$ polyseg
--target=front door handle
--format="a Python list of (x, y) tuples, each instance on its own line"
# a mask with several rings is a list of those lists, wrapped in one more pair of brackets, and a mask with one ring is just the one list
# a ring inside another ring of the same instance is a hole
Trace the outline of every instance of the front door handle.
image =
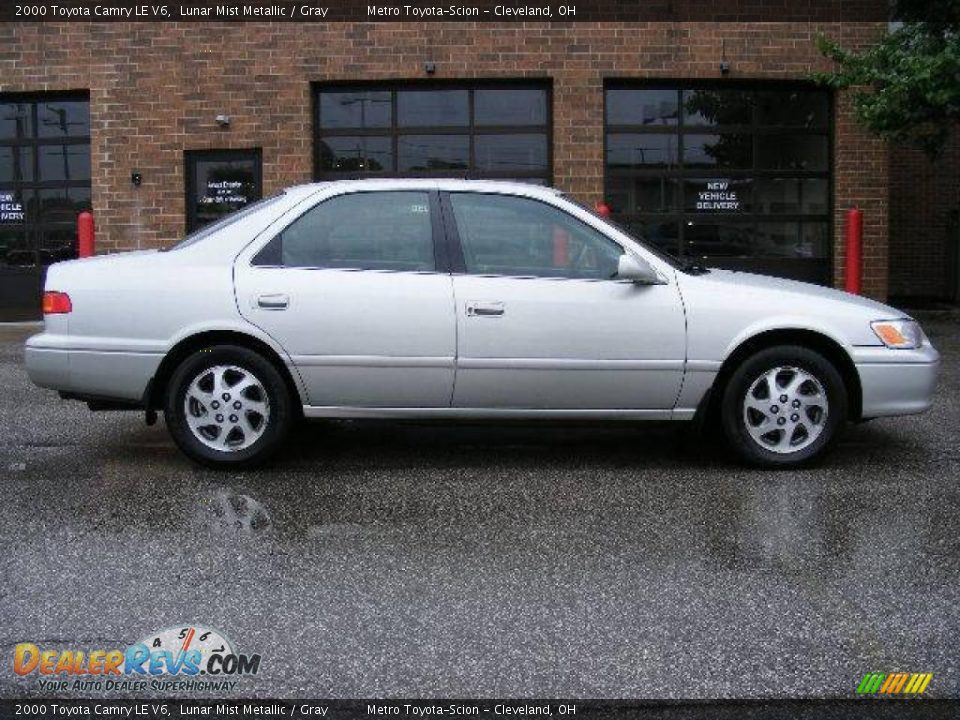
[(261, 309), (272, 310), (285, 310), (289, 304), (289, 297), (285, 294), (268, 294), (257, 297), (257, 304)]
[(468, 301), (466, 304), (466, 312), (468, 316), (487, 317), (499, 317), (505, 315), (505, 306), (503, 302), (483, 301)]

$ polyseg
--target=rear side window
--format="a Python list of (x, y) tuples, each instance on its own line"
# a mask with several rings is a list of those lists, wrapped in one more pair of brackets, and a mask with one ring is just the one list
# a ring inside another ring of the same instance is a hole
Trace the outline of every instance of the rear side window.
[(427, 192), (390, 191), (386, 192), (366, 192), (337, 196), (320, 203), (293, 222), (258, 253), (252, 264), (273, 266), (402, 271), (432, 271), (436, 269), (432, 233), (429, 197)]
[(619, 244), (565, 212), (545, 203), (525, 198), (502, 195), (471, 193), (454, 193), (450, 195), (467, 272), (471, 274), (604, 280), (613, 278), (617, 273), (619, 258), (625, 253)]

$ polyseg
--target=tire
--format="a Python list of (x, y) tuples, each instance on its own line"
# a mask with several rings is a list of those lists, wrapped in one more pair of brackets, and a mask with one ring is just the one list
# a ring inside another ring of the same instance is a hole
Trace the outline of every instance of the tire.
[(723, 391), (721, 405), (721, 423), (728, 442), (741, 459), (752, 465), (770, 468), (791, 468), (800, 466), (822, 456), (833, 444), (846, 421), (848, 409), (847, 394), (843, 379), (834, 365), (817, 351), (793, 345), (773, 347), (760, 351), (744, 360), (734, 371)]
[(259, 354), (245, 347), (226, 345), (218, 345), (202, 349), (186, 358), (175, 370), (167, 386), (164, 411), (167, 426), (177, 446), (191, 459), (206, 466), (221, 469), (251, 467), (263, 463), (279, 449), (294, 422), (294, 405), (286, 383), (274, 365)]

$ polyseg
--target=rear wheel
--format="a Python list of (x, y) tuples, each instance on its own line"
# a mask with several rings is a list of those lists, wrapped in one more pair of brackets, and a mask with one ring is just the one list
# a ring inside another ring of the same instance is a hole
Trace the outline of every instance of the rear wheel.
[(722, 421), (724, 432), (733, 449), (748, 463), (768, 467), (793, 467), (820, 457), (834, 442), (847, 417), (847, 396), (842, 377), (831, 362), (815, 351), (799, 346), (780, 346), (761, 351), (748, 358), (734, 371), (723, 393), (722, 406)]
[(201, 350), (186, 358), (174, 373), (168, 386), (165, 404), (165, 420), (174, 440), (183, 452), (196, 461), (212, 467), (249, 467), (265, 461), (277, 450), (288, 432), (293, 420), (292, 401), (284, 380), (274, 365), (254, 351), (238, 346), (220, 345)]

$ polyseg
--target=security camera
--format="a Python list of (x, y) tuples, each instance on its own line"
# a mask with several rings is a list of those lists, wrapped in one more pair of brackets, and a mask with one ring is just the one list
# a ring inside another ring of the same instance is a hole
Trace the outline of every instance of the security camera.
[(228, 115), (221, 114), (216, 116), (215, 120), (218, 125), (222, 127), (228, 127), (231, 121)]

